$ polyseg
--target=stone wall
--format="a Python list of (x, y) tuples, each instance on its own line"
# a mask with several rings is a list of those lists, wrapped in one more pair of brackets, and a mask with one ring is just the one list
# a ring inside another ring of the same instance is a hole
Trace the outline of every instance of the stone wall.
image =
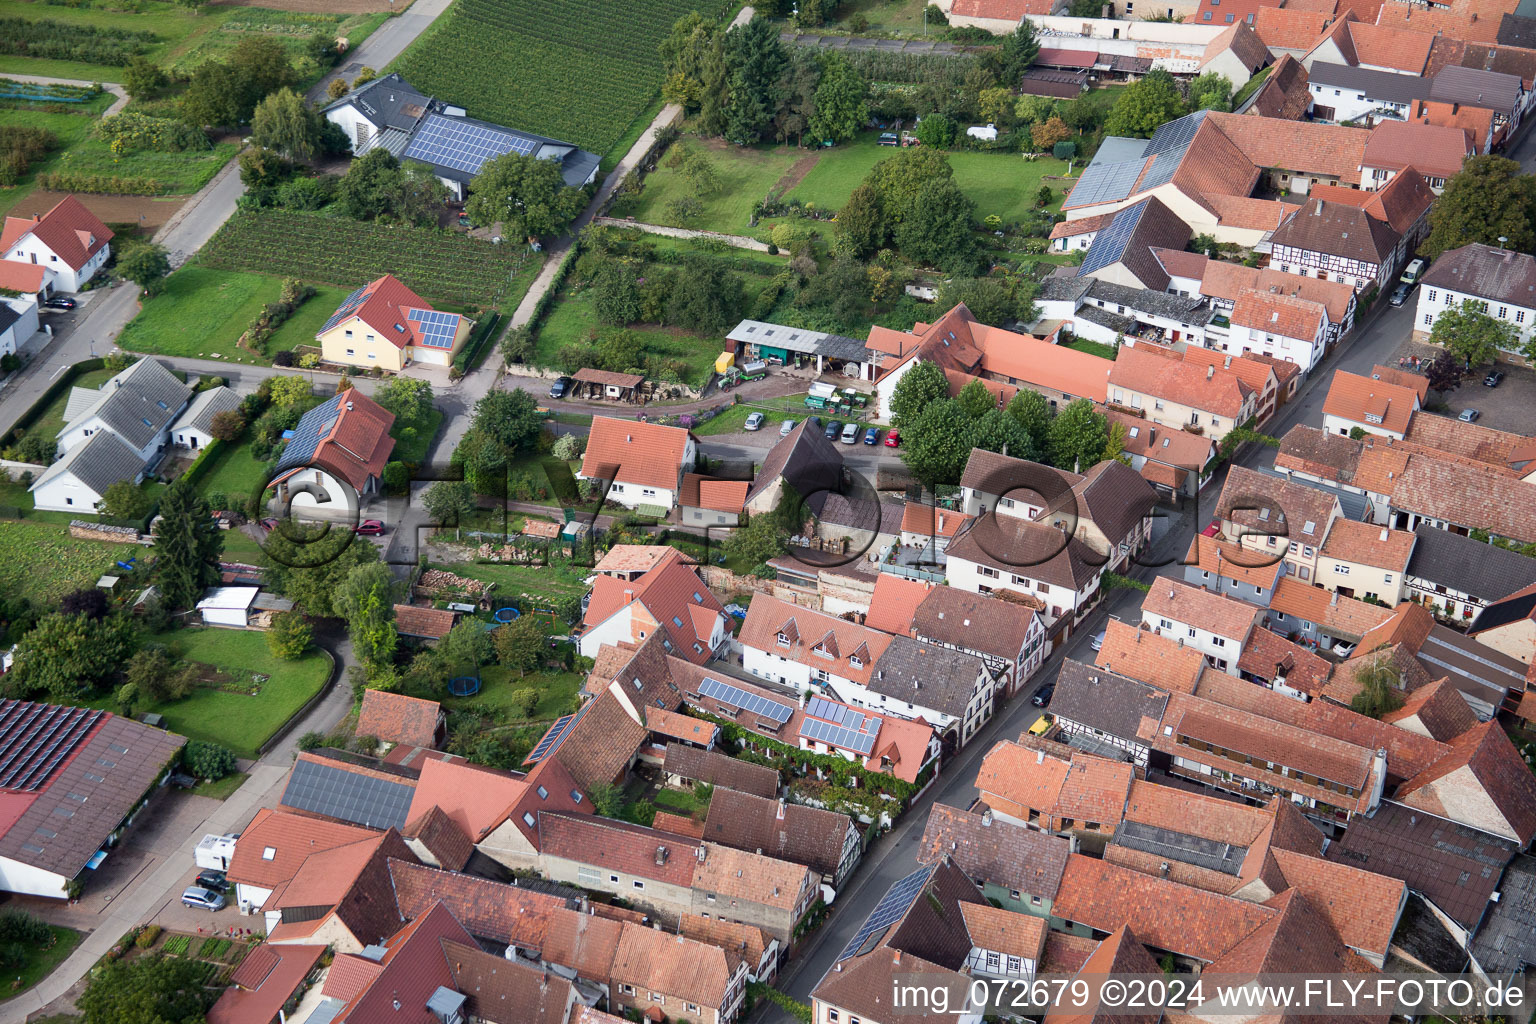
[(68, 527), (70, 535), (75, 538), (129, 544), (141, 543), (141, 536), (135, 528), (131, 527), (109, 525), (80, 520), (72, 520)]

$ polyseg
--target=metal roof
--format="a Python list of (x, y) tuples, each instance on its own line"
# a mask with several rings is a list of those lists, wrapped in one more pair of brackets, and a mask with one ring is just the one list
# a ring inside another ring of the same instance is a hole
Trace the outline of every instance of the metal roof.
[(1184, 833), (1140, 822), (1125, 821), (1116, 828), (1112, 844), (1238, 877), (1248, 848)]
[(865, 343), (849, 337), (748, 319), (741, 322), (727, 334), (727, 339), (742, 344), (751, 344), (828, 357), (861, 362), (872, 358)]
[[(1430, 83), (1424, 79), (1415, 76), (1318, 61), (1313, 64), (1308, 75), (1309, 85), (1353, 90), (1364, 93), (1367, 99), (1407, 104), (1416, 99), (1423, 99), (1430, 95)], [(1323, 104), (1324, 97), (1319, 97), (1319, 102)]]

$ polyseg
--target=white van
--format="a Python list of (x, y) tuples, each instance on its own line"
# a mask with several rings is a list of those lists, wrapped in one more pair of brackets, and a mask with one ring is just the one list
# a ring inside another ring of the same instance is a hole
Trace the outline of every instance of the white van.
[(1425, 269), (1425, 261), (1421, 258), (1415, 258), (1406, 267), (1400, 278), (1400, 282), (1411, 285), (1416, 284)]

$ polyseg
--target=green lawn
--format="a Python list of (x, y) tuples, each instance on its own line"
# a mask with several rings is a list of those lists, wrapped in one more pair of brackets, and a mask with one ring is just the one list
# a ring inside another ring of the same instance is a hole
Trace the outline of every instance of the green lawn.
[[(623, 329), (598, 323), (590, 291), (575, 295), (564, 291), (539, 330), (532, 361), (538, 366), (561, 366), (558, 357), (561, 349), (568, 344), (585, 345), (601, 339), (610, 333)], [(685, 381), (696, 387), (702, 385), (708, 377), (721, 350), (719, 337), (698, 335), (678, 329), (651, 325), (637, 325), (629, 328), (644, 336), (644, 353), (662, 359), (677, 359), (686, 364)], [(758, 289), (768, 282), (758, 279)], [(581, 367), (562, 367), (569, 372)]]
[(239, 789), (249, 777), (248, 773), (236, 772), (216, 781), (201, 780), (189, 791), (194, 795), (206, 797), (222, 801)]
[[(216, 492), (222, 492), (228, 496), (231, 502), (242, 503), (254, 494), (257, 487), (265, 483), (268, 478), (267, 463), (254, 458), (249, 443), (239, 443), (232, 445), (224, 445), (214, 457), (214, 465), (198, 480), (198, 490), (205, 495)], [(226, 539), (237, 532), (232, 530), (225, 533)]]
[[(140, 314), (122, 331), (117, 344), (128, 350), (184, 357), (216, 357), (249, 364), (266, 365), (271, 361), (237, 346), (240, 337), (265, 304), (278, 300), (282, 282), (279, 278), (252, 273), (211, 269), (193, 263), (167, 277), (163, 291), (143, 302)], [(316, 293), (268, 340), (267, 351), (271, 353), (313, 343), (315, 333), (348, 294), (348, 289), (319, 285)]]
[[(65, 388), (40, 414), (28, 429), (40, 432), (48, 436), (55, 436), (64, 426), (64, 414), (68, 401), (70, 390)], [(113, 372), (104, 368), (85, 372), (77, 376), (72, 383), (72, 387), (98, 388), (113, 376)]]
[(262, 565), (266, 563), (266, 555), (260, 544), (238, 529), (223, 531), (224, 544), (222, 558), (226, 561), (233, 561), (248, 564)]
[[(624, 198), (614, 204), (610, 215), (619, 218), (633, 216), (640, 222), (688, 228), (702, 228), (728, 233), (751, 235), (755, 233), (748, 223), (752, 207), (788, 172), (798, 159), (814, 156), (813, 152), (788, 146), (741, 148), (716, 140), (704, 141), (688, 137), (679, 140), (646, 179), (643, 191), (637, 196)], [(720, 186), (716, 192), (702, 200), (703, 212), (699, 216), (683, 220), (671, 215), (669, 205), (673, 199), (694, 193), (679, 170), (670, 167), (674, 153), (690, 154), (703, 152), (715, 167)]]
[(581, 581), (590, 573), (588, 568), (574, 567), (555, 558), (550, 566), (534, 566), (491, 563), (460, 563), (442, 566), (450, 571), (465, 577), (495, 584), (495, 588), (490, 595), (494, 605), (497, 599), (514, 600), (523, 596), (536, 601), (542, 598), (557, 599), (583, 594), (587, 589)]
[[(978, 220), (994, 214), (1006, 221), (1016, 220), (1035, 207), (1036, 194), (1044, 176), (1065, 174), (1068, 163), (1050, 157), (1028, 162), (1018, 153), (957, 151), (946, 154), (954, 171), (954, 182), (976, 203)], [(897, 152), (893, 148), (877, 146), (875, 133), (865, 133), (858, 140), (823, 151), (818, 162), (788, 194), (820, 209), (839, 209), (876, 164)], [(1059, 186), (1052, 186), (1056, 194), (1052, 208), (1059, 208), (1061, 197)]]
[(803, 417), (792, 412), (777, 411), (771, 408), (760, 408), (745, 404), (738, 404), (694, 428), (693, 433), (698, 436), (707, 436), (738, 432), (743, 429), (746, 418), (753, 412), (762, 412), (765, 416), (765, 423), (761, 430), (777, 433), (785, 419), (793, 419), (797, 422)]
[(1065, 346), (1072, 349), (1111, 360), (1115, 358), (1116, 353), (1113, 346), (1086, 339), (1078, 338)]
[[(83, 937), (83, 933), (61, 926), (49, 926), (54, 936), (54, 944), (46, 950), (28, 949), (26, 959), (22, 966), (16, 970), (12, 985), (7, 986), (5, 1001), (28, 990), (49, 975), (74, 949)], [(76, 1018), (59, 1018), (71, 1020)]]
[[(138, 0), (130, 7), (111, 5), (73, 7), (37, 4), (23, 0), (0, 0), (0, 16), (59, 21), (71, 24), (152, 32), (158, 37), (145, 56), (173, 70), (188, 73), (205, 60), (227, 54), (245, 35), (264, 34), (281, 40), (295, 57), (300, 53), (309, 32), (320, 31), (347, 38), (353, 49), (388, 17), (383, 14), (306, 14), (237, 6), (194, 8), (160, 0)], [(122, 82), (125, 68), (69, 60), (0, 56), (0, 73), (44, 75), (89, 81)]]
[[(533, 672), (522, 678), (504, 666), (490, 665), (481, 669), (481, 691), (474, 696), (461, 698), (443, 694), (436, 697), (447, 710), (469, 710), (497, 717), (507, 723), (527, 721), (537, 722), (551, 720), (569, 712), (585, 677), (578, 672)], [(527, 687), (540, 689), (540, 698), (531, 718), (524, 719), (521, 707), (512, 707), (512, 694)]]
[(118, 572), (115, 563), (134, 555), (145, 561), (146, 549), (136, 545), (119, 544), (72, 538), (63, 524), (36, 521), (0, 520), (0, 587), (5, 593), (24, 596), (47, 605), (73, 590), (93, 586), (101, 575)]
[(330, 672), (330, 657), (314, 649), (298, 661), (281, 661), (270, 654), (264, 632), (213, 628), (200, 628), (176, 632), (162, 638), (180, 650), (184, 659), (214, 665), (233, 674), (260, 673), (270, 676), (255, 696), (201, 688), (182, 700), (140, 709), (164, 714), (169, 730), (196, 739), (219, 743), (248, 758), (256, 755), (261, 745), (295, 714), (301, 706), (321, 689)]

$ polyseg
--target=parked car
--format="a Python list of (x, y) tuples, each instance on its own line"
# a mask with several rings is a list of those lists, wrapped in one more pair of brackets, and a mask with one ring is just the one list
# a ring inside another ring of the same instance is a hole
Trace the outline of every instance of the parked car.
[(808, 423), (812, 429), (820, 430), (823, 424), (819, 416), (812, 416), (808, 417)]
[(856, 422), (850, 421), (843, 426), (841, 433), (841, 440), (843, 444), (853, 444), (857, 443), (859, 436), (859, 429)]
[(1458, 420), (1468, 423), (1474, 423), (1480, 416), (1480, 412), (1473, 408), (1468, 408), (1462, 410), (1458, 416)]
[(894, 147), (899, 145), (899, 139), (896, 133), (888, 132), (884, 132), (878, 137), (877, 144), (881, 146), (890, 146)]
[(573, 382), (569, 376), (561, 376), (555, 380), (551, 386), (549, 393), (549, 397), (554, 398), (564, 398), (567, 394)]
[(1102, 630), (1094, 634), (1090, 642), (1091, 651), (1097, 652), (1101, 650), (1107, 635), (1107, 630)]
[(1401, 282), (1411, 285), (1416, 283), (1423, 272), (1425, 268), (1425, 261), (1421, 258), (1414, 258), (1406, 267), (1400, 278)]
[(825, 427), (824, 434), (825, 438), (829, 440), (833, 440), (837, 438), (842, 426), (840, 422), (835, 420), (830, 420)]
[(1048, 706), (1053, 696), (1055, 687), (1055, 683), (1048, 683), (1037, 692), (1032, 699), (1032, 703), (1038, 707), (1044, 707)]
[(1345, 641), (1338, 641), (1333, 644), (1331, 649), (1334, 654), (1341, 658), (1348, 658), (1354, 649), (1355, 644)]
[(793, 430), (797, 422), (792, 419), (785, 419), (781, 425), (780, 432), (780, 437), (787, 437)]
[(877, 427), (870, 427), (865, 430), (863, 440), (863, 444), (873, 446), (879, 441), (880, 431)]
[(1401, 307), (1406, 301), (1414, 285), (1403, 283), (1399, 283), (1394, 289), (1389, 298), (1390, 305), (1394, 307)]
[(73, 299), (61, 296), (53, 296), (43, 301), (42, 305), (46, 308), (65, 310), (74, 310), (77, 306), (77, 302)]
[(371, 536), (380, 536), (384, 534), (385, 530), (385, 526), (382, 521), (374, 519), (368, 519), (361, 522), (355, 529), (356, 534)]
[(201, 872), (196, 876), (195, 885), (215, 893), (226, 893), (231, 886), (224, 872), (215, 870), (206, 870)]
[(1505, 375), (1502, 371), (1495, 370), (1489, 373), (1484, 379), (1484, 385), (1491, 388), (1496, 387), (1501, 383)]
[(899, 432), (897, 428), (892, 428), (885, 437), (884, 445), (888, 447), (898, 447), (900, 443)]
[(1036, 736), (1042, 736), (1049, 731), (1054, 724), (1054, 719), (1052, 715), (1048, 714), (1042, 714), (1029, 728), (1029, 734)]
[(260, 524), (263, 529), (267, 531), (270, 531), (276, 528), (278, 524), (278, 519), (271, 517), (260, 519)]
[(181, 902), (190, 907), (216, 912), (226, 906), (226, 900), (223, 894), (216, 892), (200, 886), (194, 885), (186, 888), (181, 896)]
[(747, 431), (755, 431), (760, 430), (765, 421), (765, 415), (761, 412), (753, 412), (745, 419), (744, 428)]

